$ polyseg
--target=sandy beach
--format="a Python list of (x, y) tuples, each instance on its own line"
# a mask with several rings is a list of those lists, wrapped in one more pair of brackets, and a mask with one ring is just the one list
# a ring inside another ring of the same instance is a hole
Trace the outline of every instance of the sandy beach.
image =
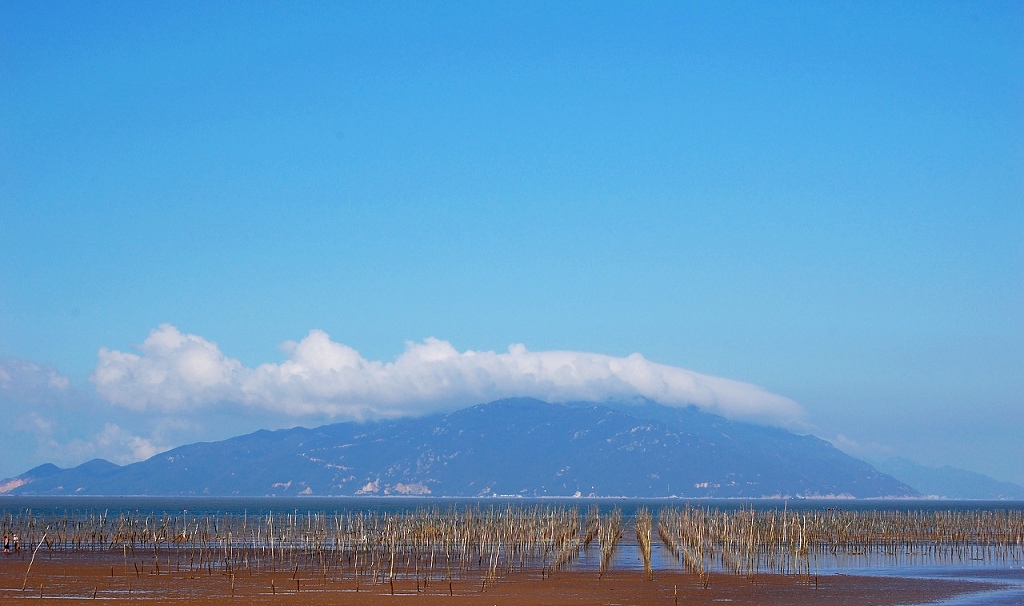
[(393, 604), (489, 606), (616, 604), (652, 604), (710, 606), (714, 604), (798, 606), (817, 604), (842, 604), (846, 606), (876, 606), (923, 603), (981, 589), (985, 586), (954, 581), (829, 575), (810, 579), (793, 576), (766, 574), (754, 578), (717, 574), (710, 577), (706, 587), (699, 576), (679, 571), (658, 571), (650, 581), (639, 571), (562, 571), (549, 576), (528, 570), (515, 572), (488, 582), (470, 573), (450, 582), (435, 579), (426, 584), (409, 578), (373, 584), (351, 578), (317, 575), (308, 570), (268, 572), (239, 570), (232, 574), (220, 570), (160, 571), (106, 554), (40, 555), (29, 569), (29, 559), (20, 555), (0, 558), (0, 602), (30, 600), (34, 603), (62, 604), (143, 601), (149, 604), (329, 604), (341, 606), (370, 603)]

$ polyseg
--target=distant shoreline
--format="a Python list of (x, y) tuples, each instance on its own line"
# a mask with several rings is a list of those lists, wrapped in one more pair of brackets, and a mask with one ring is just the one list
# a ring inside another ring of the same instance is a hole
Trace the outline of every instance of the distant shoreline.
[(954, 499), (938, 497), (712, 497), (661, 496), (657, 497), (613, 496), (550, 496), (497, 495), (481, 496), (377, 494), (341, 495), (236, 495), (190, 494), (186, 495), (170, 494), (22, 494), (0, 493), (0, 501), (7, 499), (77, 500), (124, 499), (154, 500), (158, 499), (199, 500), (226, 500), (329, 501), (334, 500), (411, 502), (416, 501), (452, 501), (490, 503), (506, 501), (523, 502), (533, 501), (552, 502), (589, 502), (593, 503), (612, 502), (642, 503), (661, 502), (681, 503), (696, 502), (704, 504), (725, 503), (733, 505), (744, 502), (811, 505), (858, 504), (878, 506), (888, 503), (900, 504), (919, 503), (948, 506), (954, 508), (958, 506), (991, 505), (1003, 504), (1011, 508), (1024, 508), (1024, 499)]

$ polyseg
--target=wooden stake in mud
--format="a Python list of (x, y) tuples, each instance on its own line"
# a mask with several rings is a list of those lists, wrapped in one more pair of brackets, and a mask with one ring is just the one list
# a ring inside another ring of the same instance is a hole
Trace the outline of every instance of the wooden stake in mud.
[(22, 591), (25, 591), (27, 584), (27, 580), (33, 564), (37, 553), (46, 538), (46, 534), (45, 531), (39, 543), (33, 552), (23, 583)]

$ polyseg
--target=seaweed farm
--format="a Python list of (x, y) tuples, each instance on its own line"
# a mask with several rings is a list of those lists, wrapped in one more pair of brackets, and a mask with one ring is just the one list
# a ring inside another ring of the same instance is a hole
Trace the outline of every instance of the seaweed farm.
[(969, 511), (957, 510), (913, 511), (880, 510), (850, 511), (835, 509), (802, 511), (742, 509), (731, 511), (688, 506), (682, 509), (666, 508), (658, 513), (658, 535), (683, 568), (699, 575), (720, 572), (749, 576), (765, 573), (804, 575), (810, 578), (819, 571), (883, 565), (894, 566), (961, 564), (967, 562), (1020, 563), (1024, 554), (1024, 510)]
[(611, 568), (635, 568), (649, 579), (659, 570), (683, 570), (705, 580), (718, 573), (751, 577), (764, 574), (794, 575), (814, 584), (819, 573), (866, 566), (960, 565), (978, 563), (1021, 565), (1024, 560), (1024, 509), (968, 508), (887, 509), (791, 508), (786, 504), (773, 508), (718, 507), (698, 504), (624, 509), (613, 503), (544, 502), (491, 504), (481, 501), (400, 508), (237, 512), (69, 509), (3, 511), (0, 532), (18, 540), (18, 555), (27, 562), (26, 584), (34, 561), (66, 556), (102, 556), (115, 575), (186, 573), (196, 575), (285, 572), (392, 588), (398, 581), (426, 588), (469, 578), (482, 586), (518, 571), (534, 571), (545, 577), (563, 570), (592, 570), (600, 576)]

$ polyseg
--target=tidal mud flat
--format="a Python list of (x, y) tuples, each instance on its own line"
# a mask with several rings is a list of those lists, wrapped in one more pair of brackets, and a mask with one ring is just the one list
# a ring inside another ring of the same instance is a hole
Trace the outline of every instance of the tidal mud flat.
[(527, 568), (487, 582), (484, 574), (465, 574), (451, 581), (439, 580), (428, 584), (404, 577), (392, 583), (369, 584), (352, 578), (319, 576), (308, 570), (290, 571), (157, 571), (150, 566), (124, 570), (123, 562), (109, 554), (64, 554), (35, 561), (26, 578), (27, 560), (17, 557), (0, 558), (0, 602), (30, 602), (36, 604), (85, 604), (139, 602), (150, 604), (329, 604), (341, 606), (370, 603), (393, 604), (489, 606), (627, 604), (652, 604), (706, 606), (723, 604), (797, 606), (828, 604), (871, 606), (929, 603), (996, 587), (978, 583), (967, 584), (955, 580), (835, 575), (819, 576), (816, 583), (793, 575), (768, 574), (750, 578), (716, 572), (708, 579), (683, 571), (656, 571), (651, 579), (630, 570), (567, 570), (551, 574)]
[[(636, 508), (625, 515), (618, 506), (545, 504), (492, 506), (479, 503), (409, 509), (258, 512), (119, 510), (7, 511), (0, 522), (5, 537), (17, 536), (20, 549), (0, 556), (0, 600), (194, 602), (341, 604), (402, 600), (419, 603), (508, 604), (869, 604), (882, 605), (934, 603), (969, 604), (970, 595), (1011, 596), (1024, 582), (1019, 572), (1024, 544), (1024, 516), (1020, 510), (882, 510), (713, 508), (708, 506)], [(956, 571), (963, 567), (1012, 573), (1005, 579)]]

